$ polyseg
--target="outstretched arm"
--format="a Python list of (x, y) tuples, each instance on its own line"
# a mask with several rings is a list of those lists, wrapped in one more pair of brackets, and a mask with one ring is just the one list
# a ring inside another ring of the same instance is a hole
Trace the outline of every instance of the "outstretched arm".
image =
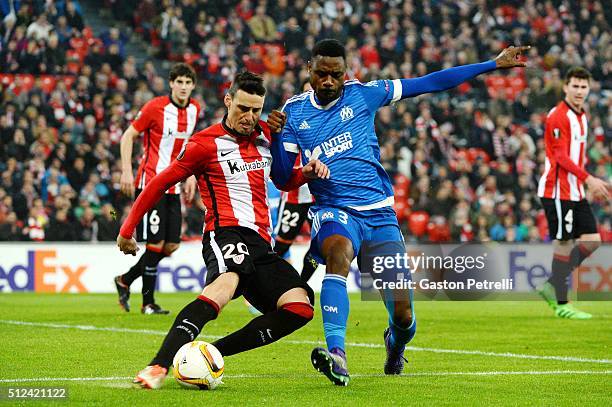
[(159, 200), (170, 187), (194, 174), (199, 174), (203, 169), (202, 164), (205, 158), (204, 152), (204, 148), (196, 143), (190, 142), (186, 146), (184, 151), (180, 153), (176, 160), (172, 162), (168, 168), (157, 175), (148, 183), (132, 207), (127, 218), (121, 227), (117, 241), (120, 250), (126, 254), (136, 254), (137, 248), (136, 243), (132, 237), (134, 230), (143, 217)]
[(466, 81), (484, 73), (492, 71), (496, 69), (503, 69), (515, 67), (525, 67), (526, 63), (519, 60), (521, 53), (529, 49), (529, 46), (514, 47), (512, 46), (505, 49), (493, 60), (485, 62), (454, 67), (435, 72), (418, 78), (393, 80), (395, 87), (401, 83), (401, 95), (398, 99), (413, 97), (421, 94), (442, 91), (455, 87)]
[(149, 211), (159, 200), (168, 189), (177, 183), (184, 180), (192, 174), (189, 169), (179, 164), (175, 160), (168, 168), (157, 175), (149, 182), (137, 198), (121, 228), (120, 235), (128, 240), (132, 237), (135, 227), (141, 220), (145, 213)]

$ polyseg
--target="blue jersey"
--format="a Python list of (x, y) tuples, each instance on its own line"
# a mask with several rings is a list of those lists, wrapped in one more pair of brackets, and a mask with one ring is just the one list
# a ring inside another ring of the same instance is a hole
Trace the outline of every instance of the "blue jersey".
[(391, 182), (380, 161), (380, 151), (374, 127), (374, 118), (378, 109), (400, 99), (402, 92), (401, 80), (378, 80), (364, 84), (355, 80), (345, 82), (342, 96), (326, 106), (319, 105), (313, 91), (294, 96), (287, 101), (283, 109), (287, 114), (287, 121), (281, 136), (284, 149), (289, 153), (302, 153), (302, 162), (307, 162), (311, 159), (318, 159), (330, 168), (331, 178), (309, 181), (309, 188), (314, 196), (317, 206), (335, 206), (352, 208), (359, 211), (389, 206), (393, 204), (393, 191)]

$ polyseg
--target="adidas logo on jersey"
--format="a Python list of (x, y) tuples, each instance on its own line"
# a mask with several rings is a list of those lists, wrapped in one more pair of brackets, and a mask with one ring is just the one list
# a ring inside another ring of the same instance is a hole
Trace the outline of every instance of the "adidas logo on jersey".
[(310, 127), (306, 120), (305, 120), (300, 124), (299, 129), (299, 130), (303, 130), (310, 129)]

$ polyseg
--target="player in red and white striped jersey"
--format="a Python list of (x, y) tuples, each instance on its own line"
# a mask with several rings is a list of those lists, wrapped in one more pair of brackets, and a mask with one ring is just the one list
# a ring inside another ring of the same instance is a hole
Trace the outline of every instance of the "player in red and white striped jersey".
[[(124, 194), (134, 197), (134, 185), (137, 189), (137, 196), (156, 174), (166, 169), (177, 156), (193, 132), (200, 112), (200, 105), (190, 97), (195, 85), (196, 76), (194, 70), (188, 64), (176, 64), (170, 72), (169, 81), (171, 92), (170, 96), (159, 96), (146, 103), (137, 114), (136, 118), (124, 133), (121, 140), (121, 160), (122, 166), (121, 189)], [(143, 280), (142, 288), (143, 300), (141, 311), (146, 314), (164, 314), (169, 313), (154, 302), (154, 296), (157, 274), (157, 266), (159, 261), (179, 248), (182, 221), (180, 197), (180, 184), (169, 186), (164, 196), (144, 218), (137, 231), (138, 239), (147, 241), (146, 250), (137, 263), (126, 273), (115, 278), (115, 283), (119, 296), (119, 303), (125, 311), (129, 311), (129, 287), (134, 280), (141, 276)], [(132, 151), (134, 140), (143, 133), (143, 151), (135, 183), (132, 170)], [(192, 201), (195, 189), (195, 177), (185, 183), (186, 200)]]
[[(266, 190), (272, 162), (270, 127), (259, 119), (264, 102), (265, 89), (262, 78), (249, 72), (238, 74), (224, 99), (228, 112), (221, 122), (195, 134), (170, 166), (152, 179), (138, 197), (122, 227), (117, 242), (121, 251), (127, 254), (136, 254), (137, 247), (132, 235), (137, 223), (164, 193), (166, 189), (192, 175), (196, 175), (203, 202), (207, 208), (203, 241), (203, 256), (207, 267), (206, 284), (201, 295), (180, 312), (157, 354), (150, 364), (137, 375), (135, 382), (146, 388), (159, 388), (176, 352), (182, 345), (195, 339), (206, 323), (217, 317), (221, 309), (232, 299), (242, 295), (263, 314), (253, 319), (247, 326), (213, 343), (224, 357), (274, 342), (306, 324), (313, 316), (314, 294), (308, 285), (301, 280), (296, 270), (272, 250), (270, 216)], [(329, 177), (329, 169), (319, 161), (313, 160), (305, 166), (294, 170), (290, 181), (282, 187), (288, 189), (297, 188), (309, 179)]]
[(568, 301), (568, 280), (573, 270), (578, 266), (600, 246), (602, 240), (597, 230), (596, 221), (586, 198), (583, 184), (586, 183), (589, 189), (595, 197), (609, 198), (609, 184), (588, 174), (585, 169), (588, 127), (587, 119), (583, 106), (590, 89), (590, 73), (583, 68), (577, 67), (568, 70), (563, 88), (565, 93), (565, 99), (549, 112), (545, 126), (545, 142), (546, 154), (545, 169), (538, 186), (538, 195), (541, 199), (548, 221), (550, 235), (555, 244), (552, 266), (552, 274), (546, 283), (538, 290), (559, 317), (574, 319), (588, 319), (592, 316), (575, 308)]

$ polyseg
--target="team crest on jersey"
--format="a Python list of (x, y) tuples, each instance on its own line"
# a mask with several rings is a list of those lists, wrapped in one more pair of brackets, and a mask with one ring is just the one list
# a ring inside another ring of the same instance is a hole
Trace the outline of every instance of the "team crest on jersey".
[(353, 118), (354, 116), (353, 109), (349, 106), (345, 106), (341, 109), (340, 113), (341, 121), (344, 122)]
[(554, 128), (553, 131), (553, 135), (555, 139), (559, 139), (560, 137), (560, 129), (556, 128)]

